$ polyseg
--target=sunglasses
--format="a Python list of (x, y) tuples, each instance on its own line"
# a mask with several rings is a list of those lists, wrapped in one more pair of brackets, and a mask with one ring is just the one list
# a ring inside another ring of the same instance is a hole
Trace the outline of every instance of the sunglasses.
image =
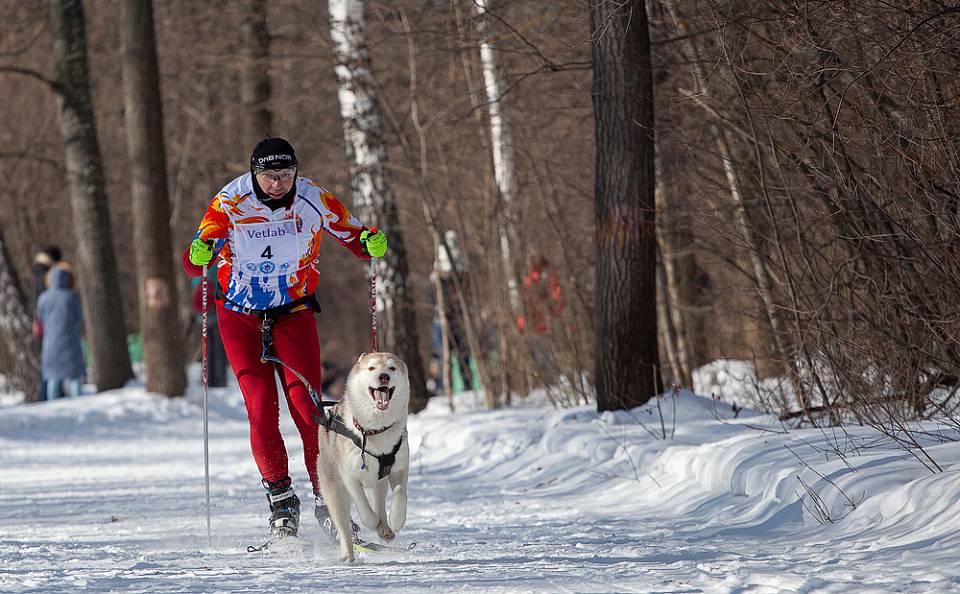
[(287, 169), (258, 171), (256, 175), (270, 184), (281, 182), (288, 182), (296, 178), (297, 168), (285, 168)]

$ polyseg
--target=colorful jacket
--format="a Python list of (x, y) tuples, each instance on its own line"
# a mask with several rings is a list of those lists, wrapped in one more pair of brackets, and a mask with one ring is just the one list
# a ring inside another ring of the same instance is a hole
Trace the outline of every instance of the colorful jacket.
[[(261, 202), (255, 194), (250, 173), (245, 173), (228, 184), (213, 198), (202, 219), (195, 237), (214, 241), (214, 260), (217, 264), (217, 281), (225, 298), (224, 307), (238, 311), (244, 308), (263, 310), (279, 307), (314, 294), (319, 284), (317, 261), (321, 240), (326, 232), (362, 260), (369, 260), (357, 238), (365, 228), (334, 195), (308, 178), (299, 177), (296, 182), (296, 195), (290, 207), (272, 210)], [(189, 273), (199, 276), (201, 268), (191, 265), (185, 252), (184, 265)], [(287, 246), (282, 250), (274, 250), (273, 239)]]

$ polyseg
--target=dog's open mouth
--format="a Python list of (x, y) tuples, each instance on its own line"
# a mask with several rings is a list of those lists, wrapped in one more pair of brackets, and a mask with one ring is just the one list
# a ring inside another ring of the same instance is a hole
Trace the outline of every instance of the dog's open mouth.
[(388, 408), (395, 389), (394, 387), (384, 386), (376, 388), (368, 388), (371, 396), (374, 400), (375, 405), (378, 410), (384, 411)]

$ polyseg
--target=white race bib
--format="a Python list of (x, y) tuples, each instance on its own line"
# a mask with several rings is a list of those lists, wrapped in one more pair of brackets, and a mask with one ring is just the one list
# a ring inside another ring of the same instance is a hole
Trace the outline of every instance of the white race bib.
[(246, 275), (264, 277), (277, 277), (289, 275), (298, 269), (300, 253), (296, 220), (290, 219), (281, 221), (258, 223), (235, 224), (234, 242), (236, 251), (234, 264)]

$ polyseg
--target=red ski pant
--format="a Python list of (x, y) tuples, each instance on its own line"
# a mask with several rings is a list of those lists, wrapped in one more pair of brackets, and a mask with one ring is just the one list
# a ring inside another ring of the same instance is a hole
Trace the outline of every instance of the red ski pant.
[[(315, 493), (319, 492), (316, 469), (318, 450), (318, 438), (317, 409), (305, 386), (290, 370), (276, 364), (262, 362), (261, 318), (225, 309), (218, 301), (217, 310), (219, 329), (225, 350), (242, 392), (249, 419), (252, 453), (263, 478), (272, 482), (289, 475), (287, 452), (279, 428), (279, 403), (275, 371), (279, 374), (289, 410), (298, 429), (303, 446), (306, 468)], [(290, 314), (280, 316), (273, 325), (273, 344), (271, 354), (302, 375), (316, 390), (320, 389), (322, 377), (320, 345), (313, 310), (306, 309)]]

